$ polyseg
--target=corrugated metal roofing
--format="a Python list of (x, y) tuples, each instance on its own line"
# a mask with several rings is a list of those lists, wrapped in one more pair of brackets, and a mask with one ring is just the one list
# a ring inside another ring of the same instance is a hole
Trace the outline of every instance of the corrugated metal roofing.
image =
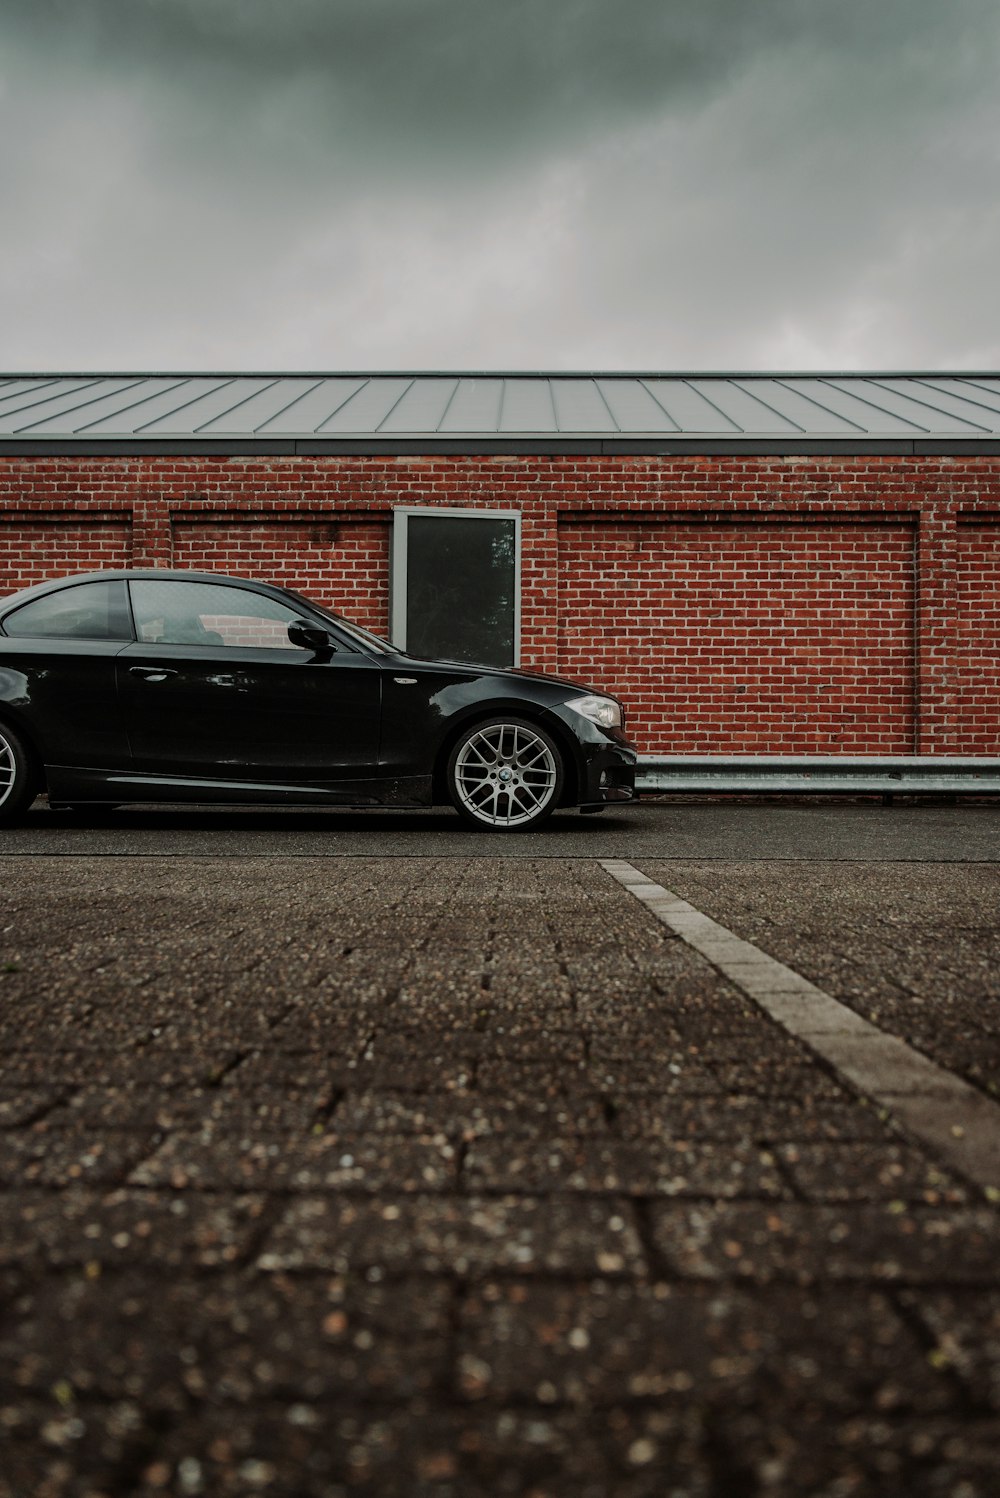
[(503, 439), (505, 443), (546, 441), (704, 443), (714, 449), (751, 440), (787, 445), (830, 441), (841, 447), (877, 441), (1000, 441), (1000, 374), (583, 375), (419, 374), (161, 374), (0, 376), (0, 448), (45, 448), (56, 443), (99, 447), (121, 442), (146, 446), (191, 442), (201, 448), (243, 446), (427, 443), (457, 447)]

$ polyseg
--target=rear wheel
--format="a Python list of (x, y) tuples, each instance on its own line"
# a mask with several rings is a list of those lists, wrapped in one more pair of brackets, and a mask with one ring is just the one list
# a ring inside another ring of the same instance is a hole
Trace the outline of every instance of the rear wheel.
[(521, 719), (503, 716), (479, 723), (466, 730), (453, 748), (448, 763), (447, 778), (449, 793), (455, 806), (466, 821), (482, 829), (496, 831), (522, 831), (539, 826), (558, 805), (565, 775), (559, 749), (543, 728)]
[(5, 725), (0, 724), (0, 826), (9, 826), (19, 821), (34, 797), (34, 780), (30, 758), (24, 743), (14, 731)]

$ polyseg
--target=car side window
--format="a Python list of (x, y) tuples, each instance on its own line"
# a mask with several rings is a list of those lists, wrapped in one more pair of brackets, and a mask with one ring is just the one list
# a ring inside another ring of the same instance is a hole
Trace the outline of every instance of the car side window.
[(130, 589), (137, 636), (140, 642), (259, 649), (300, 650), (288, 638), (288, 625), (300, 616), (291, 608), (264, 595), (236, 587), (174, 580), (132, 580)]
[(72, 585), (28, 602), (8, 615), (3, 622), (3, 631), (8, 637), (55, 639), (129, 641), (132, 637), (123, 580), (113, 579)]

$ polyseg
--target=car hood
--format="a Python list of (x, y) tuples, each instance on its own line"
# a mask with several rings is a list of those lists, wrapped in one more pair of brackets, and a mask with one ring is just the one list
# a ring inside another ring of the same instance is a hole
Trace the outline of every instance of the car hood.
[(530, 682), (536, 682), (565, 688), (575, 693), (611, 696), (607, 691), (587, 684), (546, 673), (535, 672), (514, 667), (499, 667), (482, 663), (435, 658), (420, 658), (399, 654), (396, 658), (410, 663), (415, 667), (435, 666), (467, 673), (471, 676), (513, 677)]

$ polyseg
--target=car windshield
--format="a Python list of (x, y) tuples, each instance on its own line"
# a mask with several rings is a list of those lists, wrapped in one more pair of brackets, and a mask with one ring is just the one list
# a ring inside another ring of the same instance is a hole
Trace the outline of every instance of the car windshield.
[(309, 609), (324, 616), (336, 624), (343, 631), (367, 648), (381, 654), (395, 653), (395, 648), (392, 644), (357, 624), (330, 610), (310, 599), (306, 599), (292, 590), (288, 589), (284, 590), (291, 598), (308, 605)]

